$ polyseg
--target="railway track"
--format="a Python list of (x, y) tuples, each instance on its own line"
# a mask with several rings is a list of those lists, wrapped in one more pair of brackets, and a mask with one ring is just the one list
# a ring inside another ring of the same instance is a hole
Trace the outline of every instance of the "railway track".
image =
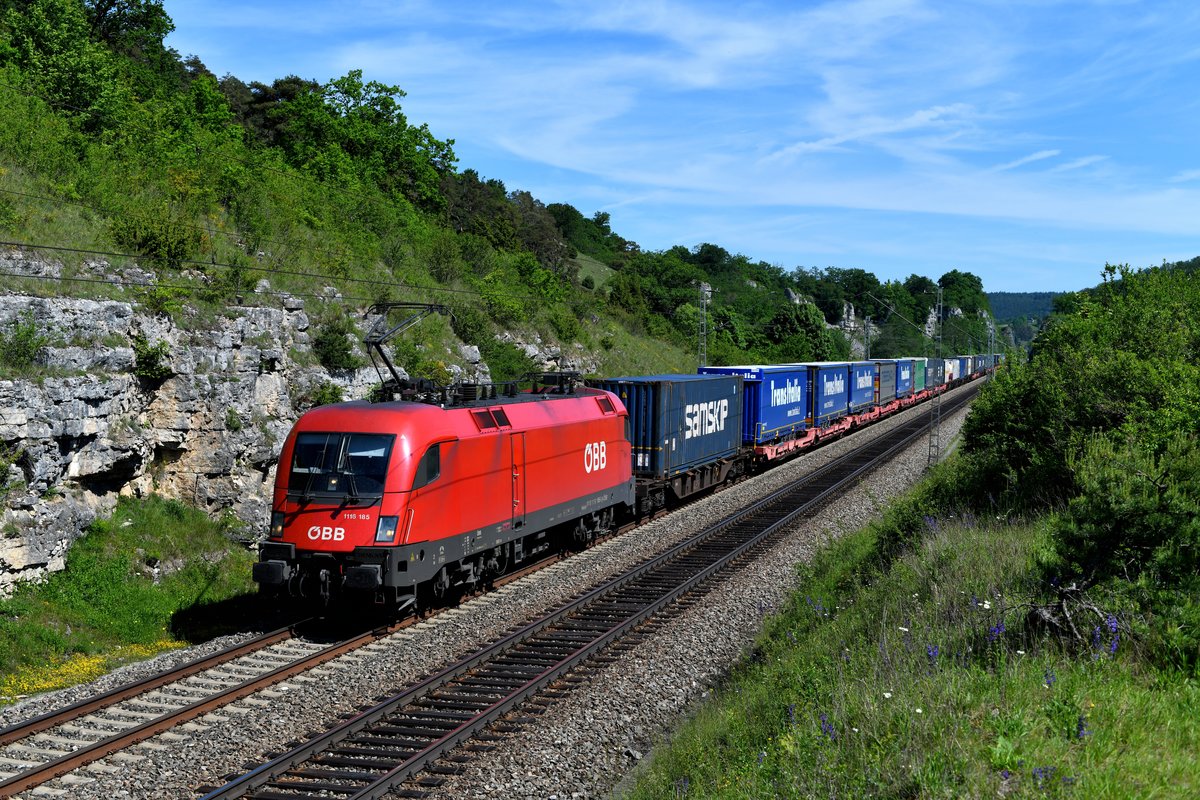
[[(245, 797), (266, 800), (327, 797), (378, 798), (390, 792), (416, 798), (443, 782), (440, 775), (455, 773), (470, 756), (456, 748), (480, 750), (530, 719), (510, 716), (533, 697), (546, 704), (567, 693), (587, 666), (606, 659), (605, 652), (615, 645), (633, 646), (645, 623), (694, 602), (727, 571), (773, 544), (795, 521), (839, 493), (922, 435), (928, 423), (921, 414), (874, 441), (835, 461), (567, 603), (259, 767), (209, 792), (203, 800)], [(946, 402), (946, 414), (966, 403), (975, 392), (965, 392)]]
[[(303, 620), (175, 668), (0, 730), (0, 798), (9, 798), (42, 785), (51, 780), (301, 674), (420, 621), (412, 615), (332, 643), (314, 643), (297, 637), (302, 626), (315, 624), (315, 619)], [(563, 554), (555, 554), (495, 580), (498, 588), (560, 559)]]

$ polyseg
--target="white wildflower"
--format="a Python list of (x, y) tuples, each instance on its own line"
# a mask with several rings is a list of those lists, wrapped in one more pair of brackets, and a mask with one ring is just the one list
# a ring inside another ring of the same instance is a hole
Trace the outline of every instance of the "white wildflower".
[(886, 692), (883, 692), (883, 696), (885, 699), (889, 699), (892, 697), (892, 693), (888, 692), (884, 691)]

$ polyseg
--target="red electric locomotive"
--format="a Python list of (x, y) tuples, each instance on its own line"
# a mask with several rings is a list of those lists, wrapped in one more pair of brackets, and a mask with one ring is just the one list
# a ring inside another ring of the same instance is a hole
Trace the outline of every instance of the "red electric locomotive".
[(328, 602), (342, 592), (407, 608), (418, 602), (419, 592), (440, 599), (453, 587), (482, 584), (562, 540), (582, 544), (612, 527), (618, 513), (635, 502), (624, 405), (609, 392), (581, 387), (569, 380), (547, 389), (443, 405), (414, 402), (350, 402), (315, 408), (302, 416), (283, 445), (275, 485), (269, 538), (263, 544), (252, 575), (264, 591), (278, 591)]

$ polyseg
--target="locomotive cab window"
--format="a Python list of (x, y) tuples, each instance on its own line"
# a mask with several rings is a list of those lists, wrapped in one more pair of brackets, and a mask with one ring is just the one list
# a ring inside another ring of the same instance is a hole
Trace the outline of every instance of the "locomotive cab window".
[(413, 486), (414, 490), (429, 484), (440, 476), (440, 444), (435, 444), (428, 449), (417, 466)]
[(380, 496), (383, 492), (394, 435), (335, 433), (302, 433), (297, 436), (293, 450), (288, 492), (306, 497), (317, 495), (352, 498)]

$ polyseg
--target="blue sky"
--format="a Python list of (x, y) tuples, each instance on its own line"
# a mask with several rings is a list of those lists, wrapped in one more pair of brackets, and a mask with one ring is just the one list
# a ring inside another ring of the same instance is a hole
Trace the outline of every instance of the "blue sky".
[(707, 242), (783, 267), (858, 267), (887, 280), (960, 269), (980, 275), (988, 291), (1060, 291), (1095, 285), (1106, 262), (1147, 266), (1200, 256), (1200, 4), (1192, 2), (1005, 0), (806, 2), (355, 2), (165, 0), (177, 28), (167, 42), (183, 55), (196, 54), (214, 73), (267, 83), (290, 74), (325, 82), (353, 70), (407, 92), (401, 104), (411, 123), (426, 123), (437, 138), (453, 138), (461, 169), (470, 168), (549, 203), (568, 202), (586, 215), (608, 211), (614, 231), (650, 250)]

